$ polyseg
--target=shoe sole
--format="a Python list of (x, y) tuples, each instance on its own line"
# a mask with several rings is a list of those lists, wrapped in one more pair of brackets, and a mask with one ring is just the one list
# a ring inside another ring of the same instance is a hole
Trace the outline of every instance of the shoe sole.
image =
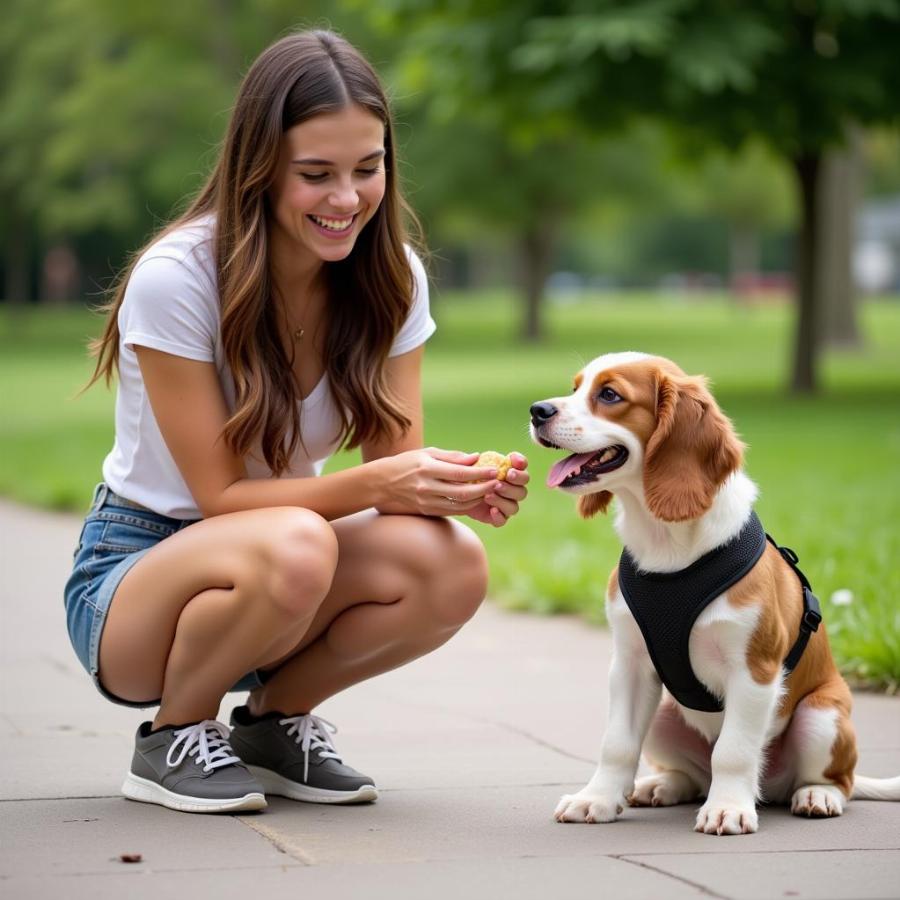
[(378, 797), (378, 792), (374, 785), (366, 784), (353, 791), (341, 791), (315, 788), (292, 781), (270, 770), (248, 764), (247, 768), (261, 785), (266, 793), (304, 802), (327, 804), (357, 804), (374, 802)]
[(155, 804), (183, 812), (209, 813), (260, 810), (266, 808), (267, 804), (264, 794), (259, 792), (251, 792), (239, 797), (223, 799), (200, 798), (175, 793), (149, 780), (129, 772), (122, 786), (122, 792), (126, 798), (140, 802)]

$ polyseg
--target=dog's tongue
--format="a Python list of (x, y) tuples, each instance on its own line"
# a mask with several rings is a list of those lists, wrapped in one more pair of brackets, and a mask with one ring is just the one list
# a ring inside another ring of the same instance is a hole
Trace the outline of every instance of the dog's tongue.
[(548, 487), (553, 488), (560, 484), (574, 471), (593, 457), (596, 454), (590, 453), (573, 454), (555, 463), (548, 475), (546, 483)]

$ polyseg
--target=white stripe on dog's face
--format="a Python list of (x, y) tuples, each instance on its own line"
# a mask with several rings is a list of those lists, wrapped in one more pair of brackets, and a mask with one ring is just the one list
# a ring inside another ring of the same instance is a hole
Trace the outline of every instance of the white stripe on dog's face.
[(583, 371), (588, 378), (594, 375), (605, 369), (622, 366), (629, 363), (641, 361), (651, 358), (650, 354), (634, 351), (622, 351), (624, 352), (610, 353), (597, 357), (586, 366)]

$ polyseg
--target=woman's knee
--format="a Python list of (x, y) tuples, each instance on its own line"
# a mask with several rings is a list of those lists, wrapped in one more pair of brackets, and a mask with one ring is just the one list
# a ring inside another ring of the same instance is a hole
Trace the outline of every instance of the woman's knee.
[(327, 521), (316, 513), (301, 508), (280, 508), (272, 512), (256, 561), (254, 577), (267, 600), (280, 612), (292, 618), (308, 618), (314, 613), (330, 589), (338, 559), (338, 544), (333, 530)]

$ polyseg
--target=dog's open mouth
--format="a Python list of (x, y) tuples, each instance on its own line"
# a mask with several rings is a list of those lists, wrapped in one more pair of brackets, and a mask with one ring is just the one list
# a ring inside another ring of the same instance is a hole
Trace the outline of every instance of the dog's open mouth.
[(546, 481), (548, 488), (561, 487), (566, 488), (588, 484), (594, 481), (601, 475), (612, 471), (622, 466), (628, 458), (628, 451), (624, 446), (616, 445), (591, 453), (573, 454), (557, 462), (551, 469)]

